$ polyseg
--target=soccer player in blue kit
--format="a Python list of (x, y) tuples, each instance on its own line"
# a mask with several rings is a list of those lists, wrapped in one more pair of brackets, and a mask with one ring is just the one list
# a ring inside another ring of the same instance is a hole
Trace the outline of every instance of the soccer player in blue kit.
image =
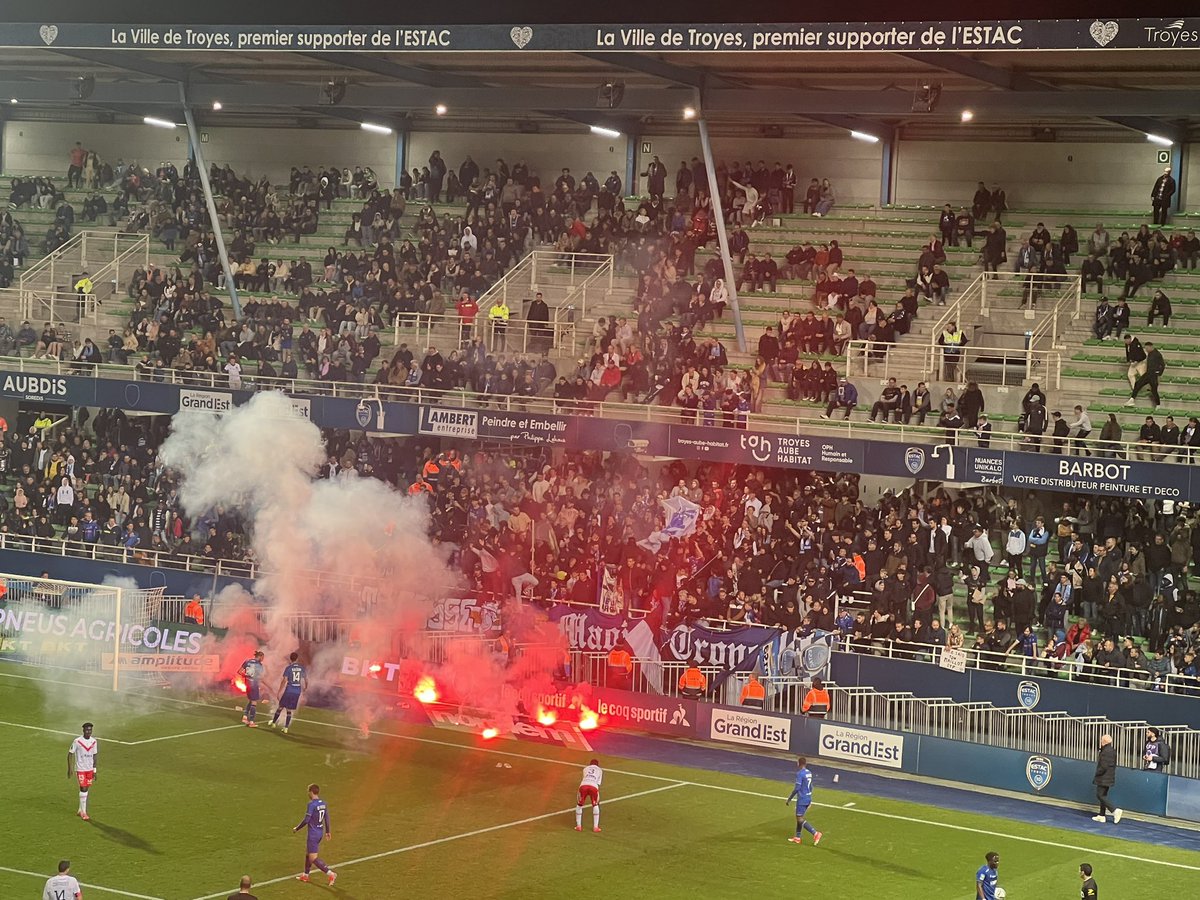
[(813, 835), (813, 843), (815, 847), (821, 841), (822, 833), (816, 830), (805, 818), (812, 801), (812, 788), (813, 776), (806, 764), (806, 758), (802, 757), (797, 760), (797, 769), (793, 790), (785, 800), (785, 804), (790, 802), (794, 796), (796, 800), (796, 824), (795, 835), (788, 840), (797, 844), (802, 844), (802, 832), (807, 831)]
[(282, 730), (284, 734), (288, 734), (292, 721), (293, 715), (298, 707), (302, 692), (306, 691), (308, 686), (307, 676), (305, 668), (298, 663), (299, 653), (293, 652), (290, 656), (290, 664), (284, 669), (279, 688), (280, 698), (270, 724), (272, 728), (276, 727), (281, 713), (286, 709), (287, 713), (284, 726)]
[(313, 865), (328, 875), (328, 885), (334, 885), (338, 875), (318, 856), (321, 840), (331, 838), (331, 831), (327, 806), (319, 797), (320, 789), (316, 783), (309, 785), (308, 790), (309, 801), (304, 818), (292, 831), (296, 832), (307, 826), (306, 854), (303, 874), (296, 877), (298, 881), (309, 882), (309, 874)]
[(1000, 859), (999, 854), (993, 851), (986, 854), (985, 863), (976, 873), (976, 900), (996, 900), (998, 884), (998, 866)]
[(242, 719), (243, 723), (253, 728), (257, 727), (256, 720), (256, 705), (260, 698), (260, 683), (265, 671), (265, 667), (263, 663), (264, 652), (260, 650), (242, 664), (237, 673), (243, 677), (246, 685), (247, 702)]

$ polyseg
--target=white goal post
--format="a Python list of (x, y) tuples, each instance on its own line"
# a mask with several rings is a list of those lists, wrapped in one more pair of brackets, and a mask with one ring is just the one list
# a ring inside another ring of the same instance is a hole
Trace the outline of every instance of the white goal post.
[(169, 643), (170, 626), (156, 626), (162, 606), (163, 588), (142, 589), (108, 584), (91, 584), (44, 577), (0, 573), (0, 661), (107, 676), (111, 672), (111, 688), (118, 691), (135, 672), (151, 670), (134, 662), (147, 654), (161, 653)]

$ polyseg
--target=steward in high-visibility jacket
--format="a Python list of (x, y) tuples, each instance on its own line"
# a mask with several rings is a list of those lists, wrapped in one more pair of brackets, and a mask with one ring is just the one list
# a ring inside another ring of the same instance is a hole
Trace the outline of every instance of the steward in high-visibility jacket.
[(204, 608), (199, 595), (195, 595), (186, 603), (184, 614), (185, 622), (200, 625), (204, 625)]
[(687, 668), (681, 676), (678, 683), (681, 696), (690, 699), (700, 699), (707, 690), (707, 678), (695, 664)]
[(811, 688), (807, 693), (802, 703), (802, 711), (805, 715), (816, 718), (824, 718), (830, 710), (830, 696), (820, 678), (813, 678)]
[(763, 708), (765, 703), (765, 687), (758, 679), (756, 675), (751, 674), (749, 680), (743, 688), (741, 692), (739, 702), (742, 707)]
[(628, 689), (631, 684), (631, 677), (633, 668), (632, 657), (626, 648), (618, 643), (609, 653), (607, 663), (607, 682), (609, 687), (620, 689)]

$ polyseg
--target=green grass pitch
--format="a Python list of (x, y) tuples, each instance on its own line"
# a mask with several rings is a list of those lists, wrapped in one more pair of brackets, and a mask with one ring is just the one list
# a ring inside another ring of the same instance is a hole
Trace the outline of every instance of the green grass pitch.
[[(779, 782), (604, 756), (602, 834), (574, 830), (574, 794), (587, 756), (563, 749), (382, 722), (368, 740), (337, 714), (305, 709), (287, 737), (266, 727), (242, 728), (234, 698), (181, 699), (116, 696), (102, 690), (29, 680), (39, 672), (8, 665), (0, 670), (0, 762), (4, 769), (4, 847), (0, 857), (0, 899), (36, 898), (59, 858), (69, 858), (88, 898), (132, 897), (147, 900), (217, 900), (233, 892), (242, 873), (252, 874), (261, 900), (328, 896), (352, 900), (389, 900), (407, 896), (513, 898), (601, 897), (694, 898), (811, 896), (943, 900), (973, 897), (973, 874), (988, 849), (1002, 853), (1001, 882), (1012, 900), (1078, 897), (1078, 862), (1091, 861), (1105, 897), (1168, 896), (1191, 896), (1200, 880), (1200, 853), (827, 790), (818, 785), (811, 817), (826, 836), (819, 847), (787, 843), (795, 819), (781, 801), (789, 791), (790, 766), (781, 759)], [(312, 885), (297, 884), (305, 842), (290, 830), (302, 818), (308, 782), (319, 782), (330, 809), (333, 838), (321, 852), (341, 876), (332, 889), (316, 871)], [(94, 720), (101, 745), (99, 776), (89, 801), (90, 823), (76, 818), (78, 788), (66, 778), (65, 752), (84, 718)]]

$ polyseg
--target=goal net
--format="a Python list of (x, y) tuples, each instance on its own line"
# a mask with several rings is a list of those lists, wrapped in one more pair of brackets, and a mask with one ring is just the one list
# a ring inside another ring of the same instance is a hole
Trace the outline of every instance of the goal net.
[(159, 622), (164, 588), (144, 589), (114, 585), (85, 583), (0, 573), (0, 661), (81, 673), (91, 682), (111, 684), (113, 691), (160, 672), (171, 659), (164, 654), (174, 654), (200, 645), (179, 624)]

